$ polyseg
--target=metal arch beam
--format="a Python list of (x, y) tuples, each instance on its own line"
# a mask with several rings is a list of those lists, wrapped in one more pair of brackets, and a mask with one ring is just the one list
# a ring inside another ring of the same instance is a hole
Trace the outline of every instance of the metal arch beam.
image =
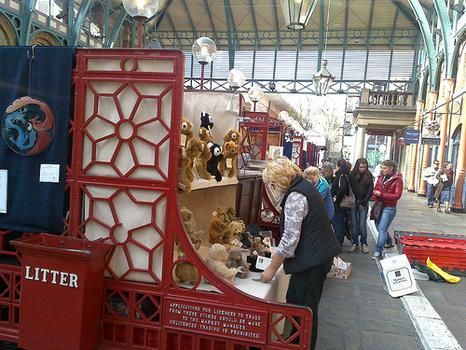
[(374, 14), (375, 0), (371, 0), (370, 14), (368, 28), (368, 30), (366, 42), (366, 59), (365, 63), (364, 80), (364, 82), (367, 78), (368, 63), (369, 57), (369, 52), (371, 44), (370, 39), (371, 39), (371, 35), (373, 20)]
[(208, 0), (204, 0), (204, 1), (206, 8), (206, 9), (209, 19), (212, 29), (212, 30), (214, 34), (214, 39), (218, 44), (218, 36), (217, 32), (213, 19), (212, 13), (209, 5)]
[(224, 7), (227, 25), (227, 31), (229, 51), (229, 68), (230, 70), (234, 68), (235, 54), (237, 43), (237, 37), (235, 42), (233, 35), (234, 37), (234, 32), (235, 28), (234, 21), (233, 16), (232, 18), (231, 4), (230, 0), (224, 0)]
[(26, 0), (22, 2), (21, 21), (20, 41), (19, 45), (25, 46), (29, 44), (30, 34), (32, 24), (33, 20), (33, 12), (35, 8), (37, 0)]
[(320, 12), (320, 16), (319, 37), (319, 43), (318, 54), (317, 67), (317, 71), (320, 71), (321, 67), (322, 58), (322, 54), (324, 47), (324, 39), (325, 19), (325, 5), (324, 0), (320, 0), (319, 4)]
[(249, 6), (250, 6), (253, 23), (256, 34), (256, 39), (255, 48), (256, 46), (260, 48), (261, 47), (258, 35), (258, 29), (256, 17), (254, 5), (254, 1), (253, 0), (249, 0)]
[(388, 80), (390, 80), (392, 68), (393, 59), (394, 39), (394, 34), (400, 10), (398, 7), (396, 9), (392, 27), (392, 29), (390, 41), (390, 56), (389, 65)]
[(420, 28), (424, 43), (429, 63), (429, 85), (431, 89), (434, 89), (436, 85), (436, 78), (435, 74), (436, 66), (436, 50), (435, 50), (432, 38), (432, 33), (429, 27), (429, 23), (423, 10), (420, 4), (419, 0), (409, 0), (410, 5), (415, 14)]
[(162, 21), (165, 17), (168, 12), (168, 10), (170, 6), (173, 1), (174, 0), (167, 0), (167, 3), (164, 10), (163, 11), (159, 16), (159, 17), (156, 22), (155, 26), (155, 30), (157, 31)]
[(75, 46), (78, 44), (80, 31), (83, 22), (86, 15), (91, 4), (92, 0), (83, 0), (81, 3), (76, 19), (71, 30), (70, 42), (70, 46)]
[(192, 28), (193, 35), (197, 38), (197, 33), (192, 17), (188, 7), (187, 1), (186, 0), (182, 0), (183, 5), (185, 9), (187, 15)]
[(178, 42), (181, 48), (181, 43), (179, 35), (177, 30), (176, 30), (174, 22), (171, 17), (169, 13), (167, 13), (167, 18), (173, 31), (175, 34), (176, 39)]
[(452, 78), (452, 61), (453, 57), (454, 45), (452, 36), (451, 31), (451, 22), (448, 14), (448, 10), (444, 1), (442, 0), (433, 0), (435, 9), (439, 18), (440, 24), (443, 40), (445, 67), (446, 78)]
[(401, 3), (400, 0), (391, 0), (391, 1), (396, 7), (412, 25), (416, 27), (417, 25), (415, 17), (411, 14), (413, 13)]
[(122, 5), (118, 13), (118, 15), (113, 26), (112, 32), (108, 38), (106, 36), (104, 43), (104, 47), (113, 47), (114, 44), (123, 24), (125, 19), (127, 15), (127, 13), (123, 6)]
[[(346, 52), (348, 44), (347, 40), (348, 34), (349, 11), (349, 9), (350, 5), (349, 0), (345, 0), (345, 13), (344, 34), (344, 39), (343, 46), (342, 61), (340, 79), (343, 79), (344, 73), (344, 69), (346, 54)], [(341, 88), (341, 83), (340, 85), (340, 90)]]
[(280, 36), (279, 31), (280, 33), (280, 28), (278, 16), (277, 5), (277, 0), (273, 0), (273, 9), (274, 19), (276, 31), (276, 50), (280, 49)]

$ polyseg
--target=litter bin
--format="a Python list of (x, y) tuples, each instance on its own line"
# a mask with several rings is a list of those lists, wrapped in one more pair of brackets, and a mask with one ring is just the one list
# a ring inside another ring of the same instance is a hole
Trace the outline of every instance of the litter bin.
[(38, 234), (31, 237), (23, 238), (11, 241), (21, 255), (22, 269), (20, 303), (19, 346), (28, 350), (88, 350), (95, 349), (99, 339), (100, 323), (102, 307), (105, 259), (113, 245), (100, 242), (93, 242), (74, 238), (44, 234)]

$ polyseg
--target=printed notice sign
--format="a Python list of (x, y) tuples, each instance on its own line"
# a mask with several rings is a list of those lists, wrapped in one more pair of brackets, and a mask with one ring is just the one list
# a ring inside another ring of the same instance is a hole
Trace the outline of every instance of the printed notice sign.
[(164, 319), (165, 327), (175, 328), (185, 331), (191, 331), (197, 333), (204, 333), (210, 335), (217, 335), (230, 337), (234, 337), (239, 340), (259, 342), (265, 344), (268, 325), (266, 313), (258, 310), (246, 309), (214, 305), (210, 302), (201, 303), (171, 298), (166, 298), (164, 308)]
[(6, 214), (7, 212), (7, 195), (8, 175), (8, 170), (4, 169), (0, 169), (0, 213), (2, 213)]
[(40, 171), (40, 177), (39, 182), (59, 183), (59, 179), (60, 165), (58, 164), (41, 164)]

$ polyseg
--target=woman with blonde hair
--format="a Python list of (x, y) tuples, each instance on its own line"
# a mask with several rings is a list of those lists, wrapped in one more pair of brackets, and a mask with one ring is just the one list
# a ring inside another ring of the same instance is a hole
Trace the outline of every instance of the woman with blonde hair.
[(313, 184), (320, 194), (325, 204), (330, 221), (333, 217), (334, 213), (334, 206), (332, 197), (330, 187), (324, 177), (320, 175), (320, 171), (319, 168), (310, 166), (304, 170), (304, 177)]
[(287, 303), (302, 305), (311, 308), (313, 315), (311, 349), (315, 348), (318, 326), (318, 305), (321, 297), (324, 281), (333, 261), (333, 257), (341, 253), (341, 248), (332, 229), (325, 207), (319, 193), (309, 181), (303, 179), (300, 169), (284, 156), (268, 163), (263, 173), (263, 178), (265, 185), (280, 193), (282, 198), (280, 205), (282, 209), (280, 219), (280, 241), (269, 266), (261, 275), (261, 281), (269, 282), (283, 262), (285, 273), (291, 275), (286, 297)]

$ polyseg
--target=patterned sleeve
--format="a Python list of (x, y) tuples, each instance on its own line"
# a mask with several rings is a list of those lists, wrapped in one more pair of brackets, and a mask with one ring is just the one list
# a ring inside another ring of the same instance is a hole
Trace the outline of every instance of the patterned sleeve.
[(284, 223), (284, 231), (278, 247), (277, 246), (276, 254), (286, 258), (293, 258), (300, 238), (302, 222), (304, 218), (308, 213), (308, 204), (305, 196), (296, 192), (292, 192), (288, 197), (285, 204), (284, 211), (285, 222)]

